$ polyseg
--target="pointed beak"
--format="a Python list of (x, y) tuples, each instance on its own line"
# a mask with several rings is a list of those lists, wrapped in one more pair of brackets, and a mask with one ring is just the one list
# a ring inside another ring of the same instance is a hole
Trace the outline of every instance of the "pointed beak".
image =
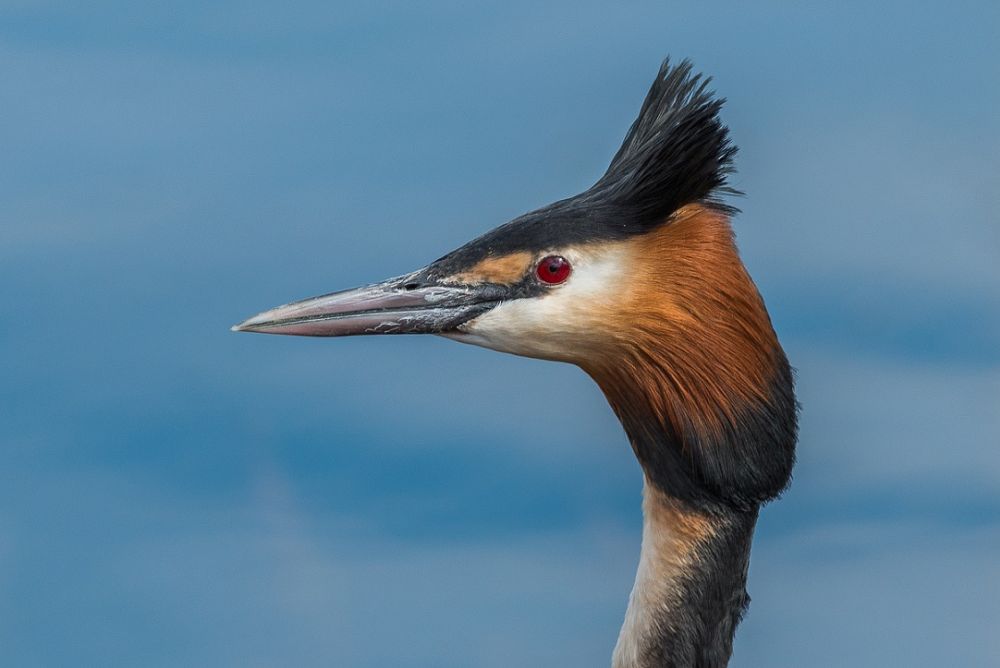
[(445, 333), (493, 308), (504, 298), (504, 287), (492, 284), (472, 285), (452, 285), (429, 279), (425, 269), (414, 273), (359, 288), (337, 292), (288, 304), (263, 312), (233, 327), (233, 331), (306, 336), (343, 336), (369, 334)]

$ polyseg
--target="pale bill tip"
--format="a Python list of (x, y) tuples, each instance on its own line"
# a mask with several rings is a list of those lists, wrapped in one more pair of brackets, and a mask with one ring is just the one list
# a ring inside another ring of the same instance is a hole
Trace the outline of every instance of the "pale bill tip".
[(238, 332), (256, 331), (256, 327), (263, 323), (268, 322), (268, 318), (262, 317), (267, 314), (260, 314), (247, 319), (231, 327), (229, 331)]

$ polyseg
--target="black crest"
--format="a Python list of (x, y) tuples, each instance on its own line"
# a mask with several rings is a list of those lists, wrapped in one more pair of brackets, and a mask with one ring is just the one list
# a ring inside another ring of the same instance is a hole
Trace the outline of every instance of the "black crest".
[(666, 58), (646, 97), (639, 113), (605, 174), (592, 189), (612, 201), (630, 209), (647, 224), (658, 224), (683, 205), (699, 201), (721, 206), (718, 195), (735, 193), (726, 184), (727, 176), (733, 171), (732, 162), (737, 149), (729, 140), (728, 130), (719, 119), (719, 112), (725, 100), (716, 98), (708, 89), (711, 79), (692, 73), (692, 64), (686, 59), (674, 68)]
[(589, 190), (524, 215), (483, 235), (436, 262), (435, 271), (445, 273), (473, 263), (484, 257), (522, 250), (538, 251), (580, 242), (621, 239), (646, 232), (667, 220), (671, 214), (684, 205), (699, 202), (731, 212), (719, 199), (720, 195), (736, 193), (725, 184), (737, 149), (729, 142), (728, 131), (717, 116), (724, 101), (714, 97), (707, 87), (711, 80), (692, 73), (692, 64), (686, 60), (673, 68), (668, 59), (663, 62), (638, 115), (605, 174)]

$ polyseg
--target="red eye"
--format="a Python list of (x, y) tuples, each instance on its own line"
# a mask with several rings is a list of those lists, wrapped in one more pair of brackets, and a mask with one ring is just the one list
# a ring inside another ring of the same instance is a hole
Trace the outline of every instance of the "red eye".
[(539, 263), (536, 269), (536, 273), (539, 279), (545, 283), (552, 284), (558, 284), (564, 282), (569, 276), (571, 272), (571, 265), (566, 259), (560, 256), (549, 256), (542, 259)]

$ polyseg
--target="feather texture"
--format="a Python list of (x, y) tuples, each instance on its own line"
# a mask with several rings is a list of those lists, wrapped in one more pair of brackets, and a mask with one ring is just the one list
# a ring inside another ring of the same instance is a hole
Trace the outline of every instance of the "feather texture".
[(657, 225), (685, 204), (702, 202), (723, 208), (718, 196), (737, 192), (727, 186), (727, 177), (733, 170), (733, 158), (738, 149), (730, 142), (728, 131), (718, 116), (725, 99), (716, 98), (708, 88), (711, 79), (692, 72), (692, 64), (686, 59), (674, 68), (666, 58), (651, 86), (638, 115), (606, 172), (592, 189), (612, 202), (624, 207), (640, 218), (645, 225)]

